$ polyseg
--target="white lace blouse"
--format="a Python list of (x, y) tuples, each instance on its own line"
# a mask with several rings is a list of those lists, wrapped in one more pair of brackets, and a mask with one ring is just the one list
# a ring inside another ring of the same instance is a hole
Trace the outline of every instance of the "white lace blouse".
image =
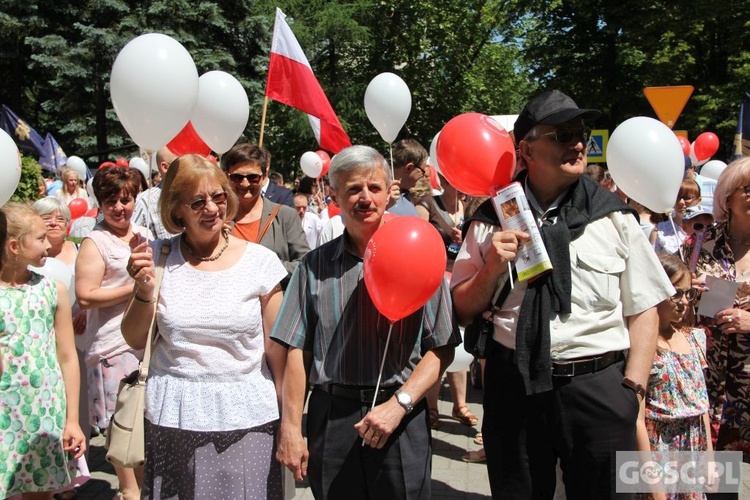
[[(275, 388), (264, 355), (264, 341), (260, 297), (269, 293), (287, 273), (276, 255), (260, 245), (249, 243), (244, 256), (230, 269), (212, 272), (200, 271), (187, 264), (181, 252), (178, 237), (172, 238), (172, 249), (167, 259), (157, 309), (159, 336), (153, 352), (146, 392), (146, 416), (151, 423), (166, 427), (197, 431), (226, 431), (247, 429), (276, 420), (279, 416)], [(161, 241), (155, 241), (154, 255), (159, 256)]]

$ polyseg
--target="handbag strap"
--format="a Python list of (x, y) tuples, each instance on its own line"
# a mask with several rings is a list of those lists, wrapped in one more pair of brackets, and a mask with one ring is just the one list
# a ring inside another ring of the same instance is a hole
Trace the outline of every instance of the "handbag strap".
[(280, 209), (282, 205), (277, 205), (272, 211), (269, 216), (265, 223), (259, 232), (255, 243), (260, 243), (260, 242), (270, 226), (276, 215)]
[(156, 272), (156, 284), (154, 296), (155, 305), (153, 314), (150, 325), (143, 357), (139, 370), (139, 380), (143, 382), (146, 379), (149, 369), (152, 347), (153, 334), (156, 327), (156, 310), (158, 306), (158, 298), (162, 280), (166, 259), (171, 249), (171, 240), (164, 240), (161, 249), (158, 265)]

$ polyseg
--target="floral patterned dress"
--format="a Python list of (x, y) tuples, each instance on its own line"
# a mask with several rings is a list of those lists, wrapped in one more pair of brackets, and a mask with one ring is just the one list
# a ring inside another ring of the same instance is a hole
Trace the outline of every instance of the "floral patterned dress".
[(15, 287), (0, 287), (0, 356), (3, 364), (0, 379), (0, 499), (26, 492), (55, 491), (69, 484), (76, 475), (76, 464), (63, 449), (63, 431), (66, 419), (65, 387), (57, 357), (55, 333), (53, 327), (57, 301), (57, 288), (53, 280), (34, 274), (27, 284)]
[[(702, 328), (683, 331), (691, 347), (690, 353), (683, 353), (657, 348), (649, 379), (645, 415), (645, 421), (651, 449), (655, 451), (706, 451), (708, 442), (708, 438), (703, 421), (703, 416), (708, 410), (709, 404), (703, 370), (706, 366), (704, 351), (705, 347), (705, 334)], [(682, 493), (667, 492), (667, 499), (696, 500), (706, 498), (702, 492)], [(650, 498), (650, 496), (639, 496), (637, 498)]]
[[(706, 381), (710, 404), (709, 413), (716, 450), (743, 451), (743, 461), (750, 462), (750, 334), (725, 334), (717, 327), (713, 318), (698, 317), (699, 325), (706, 327), (709, 334), (707, 342), (707, 360)], [(710, 275), (715, 277), (740, 283), (735, 299), (734, 307), (750, 311), (750, 274), (737, 276), (734, 257), (729, 244), (727, 223), (723, 222), (706, 229), (704, 242), (699, 252), (696, 269), (697, 276)], [(686, 242), (684, 250), (685, 259), (690, 259), (694, 248), (693, 240)]]
[(709, 403), (703, 372), (706, 365), (702, 344), (706, 343), (703, 329), (698, 328), (683, 332), (691, 347), (690, 353), (683, 353), (657, 348), (649, 379), (646, 407), (646, 425), (652, 450), (659, 451), (686, 451), (691, 450), (702, 451), (707, 449), (707, 438), (701, 416), (708, 411)]

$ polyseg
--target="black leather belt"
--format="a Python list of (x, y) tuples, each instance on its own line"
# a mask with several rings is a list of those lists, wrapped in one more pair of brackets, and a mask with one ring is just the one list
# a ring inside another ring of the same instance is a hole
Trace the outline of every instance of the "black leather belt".
[(370, 403), (374, 402), (379, 403), (386, 401), (398, 390), (398, 387), (386, 387), (380, 388), (375, 398), (375, 387), (365, 387), (349, 386), (337, 384), (321, 384), (316, 386), (334, 396), (360, 401), (363, 403)]
[(553, 362), (553, 377), (574, 377), (578, 375), (591, 373), (599, 371), (619, 361), (623, 360), (625, 356), (623, 351), (611, 351), (600, 356), (578, 359), (567, 361), (561, 361)]

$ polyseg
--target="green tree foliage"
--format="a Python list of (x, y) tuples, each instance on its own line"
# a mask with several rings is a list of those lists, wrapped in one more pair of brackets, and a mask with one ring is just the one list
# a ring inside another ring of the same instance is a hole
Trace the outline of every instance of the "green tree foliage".
[(717, 132), (728, 154), (736, 125), (740, 96), (748, 90), (750, 33), (747, 28), (750, 17), (750, 4), (745, 0), (727, 0), (719, 5), (697, 0), (674, 2), (667, 0), (644, 2), (633, 0), (614, 1), (608, 0), (504, 0), (503, 8), (511, 22), (503, 26), (502, 33), (509, 38), (518, 40), (523, 50), (520, 65), (529, 69), (542, 88), (557, 88), (574, 96), (580, 105), (599, 108), (605, 113), (597, 125), (611, 129), (627, 118), (639, 115), (656, 116), (641, 91), (646, 86), (693, 85), (695, 90), (675, 128), (688, 130), (691, 140), (704, 130)]
[(43, 183), (41, 168), (38, 162), (32, 158), (21, 155), (22, 165), (21, 176), (17, 187), (10, 201), (17, 202), (33, 202), (40, 198), (40, 183)]

